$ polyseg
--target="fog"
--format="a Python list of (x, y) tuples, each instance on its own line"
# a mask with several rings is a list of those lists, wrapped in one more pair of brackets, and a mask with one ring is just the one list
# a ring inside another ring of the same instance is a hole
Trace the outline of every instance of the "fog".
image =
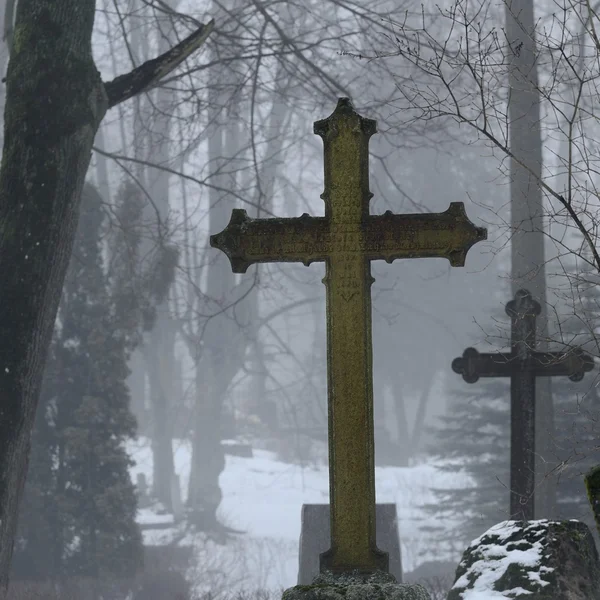
[[(466, 544), (494, 523), (508, 518), (509, 381), (465, 383), (450, 366), (471, 345), (483, 352), (507, 351), (511, 325), (504, 306), (511, 299), (510, 190), (506, 155), (477, 132), (453, 118), (430, 118), (407, 107), (402, 90), (420, 87), (440, 96), (445, 90), (400, 56), (378, 57), (394, 48), (392, 19), (401, 19), (408, 4), (372, 1), (367, 8), (346, 2), (261, 3), (260, 7), (235, 0), (203, 4), (170, 0), (158, 3), (130, 1), (120, 14), (110, 2), (98, 2), (94, 38), (95, 59), (105, 81), (173, 46), (196, 23), (215, 17), (217, 27), (205, 46), (162, 85), (111, 111), (100, 128), (87, 180), (101, 213), (96, 226), (97, 278), (91, 282), (83, 225), (71, 265), (48, 365), (13, 565), (13, 581), (41, 584), (59, 577), (68, 586), (88, 577), (100, 582), (90, 598), (150, 598), (159, 573), (178, 572), (165, 595), (181, 588), (191, 598), (266, 591), (275, 594), (296, 583), (302, 504), (328, 503), (328, 445), (326, 293), (324, 263), (273, 262), (251, 266), (238, 275), (223, 252), (210, 246), (208, 237), (226, 228), (233, 208), (243, 208), (253, 218), (324, 216), (324, 144), (313, 132), (313, 123), (332, 114), (340, 97), (349, 97), (360, 116), (378, 121), (369, 146), (370, 214), (438, 213), (461, 201), (472, 224), (487, 228), (487, 239), (469, 249), (464, 267), (452, 267), (445, 257), (372, 261), (372, 319), (375, 452), (377, 502), (395, 504), (405, 575), (437, 560), (440, 574), (450, 578)], [(595, 353), (596, 281), (590, 274), (585, 296), (574, 283), (583, 271), (580, 232), (547, 200), (546, 273), (550, 323), (543, 335), (557, 351), (567, 342)], [(560, 478), (556, 516), (592, 521), (579, 476), (595, 457), (593, 417), (597, 404), (594, 371), (579, 384), (563, 380), (554, 387), (557, 431), (553, 433)], [(87, 433), (96, 414), (83, 399), (97, 396), (107, 430), (117, 414), (136, 418), (135, 432), (114, 432), (130, 479), (111, 525), (111, 509), (103, 508), (93, 526), (86, 520), (99, 499), (86, 489), (70, 436), (78, 426)], [(102, 344), (88, 352), (87, 310), (100, 305), (107, 309)], [(559, 189), (561, 140), (544, 133), (544, 164)], [(115, 385), (90, 392), (85, 382), (98, 379)], [(432, 33), (444, 33), (444, 22), (427, 15)], [(119, 412), (110, 417), (110, 402), (119, 397)], [(577, 433), (568, 426), (588, 414)], [(117, 562), (141, 553), (127, 568)], [(102, 541), (86, 537), (95, 526)], [(588, 306), (585, 316), (572, 302)], [(68, 416), (81, 408), (77, 423)]]

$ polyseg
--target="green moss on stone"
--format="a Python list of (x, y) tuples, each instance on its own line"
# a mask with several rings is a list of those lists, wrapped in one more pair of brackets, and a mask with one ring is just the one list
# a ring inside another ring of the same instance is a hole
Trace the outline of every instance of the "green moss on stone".
[(595, 467), (585, 475), (585, 483), (587, 494), (594, 516), (597, 529), (600, 533), (600, 465)]
[(342, 600), (348, 597), (364, 600), (431, 600), (428, 592), (420, 584), (399, 584), (395, 583), (379, 584), (370, 583), (332, 584), (317, 583), (309, 585), (299, 585), (284, 591), (282, 600)]

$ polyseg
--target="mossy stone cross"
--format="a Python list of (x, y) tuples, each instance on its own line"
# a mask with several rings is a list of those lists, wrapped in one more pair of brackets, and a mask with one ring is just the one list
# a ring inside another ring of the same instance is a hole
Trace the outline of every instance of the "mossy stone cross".
[(211, 236), (211, 245), (227, 254), (234, 272), (244, 273), (251, 264), (261, 262), (301, 262), (307, 265), (315, 261), (324, 261), (326, 266), (327, 364), (331, 524), (331, 549), (321, 555), (320, 570), (339, 573), (357, 570), (365, 573), (388, 569), (388, 556), (376, 548), (371, 319), (370, 288), (373, 280), (369, 261), (383, 259), (390, 263), (397, 258), (446, 257), (453, 266), (463, 266), (467, 252), (472, 245), (486, 238), (486, 230), (473, 225), (466, 216), (463, 204), (455, 201), (444, 213), (369, 215), (369, 202), (372, 196), (369, 190), (368, 155), (369, 138), (376, 132), (376, 122), (356, 114), (349, 99), (341, 97), (332, 116), (314, 123), (314, 132), (324, 140), (324, 187), (325, 217), (312, 217), (306, 214), (296, 218), (251, 219), (242, 209), (234, 209), (229, 224), (221, 233)]

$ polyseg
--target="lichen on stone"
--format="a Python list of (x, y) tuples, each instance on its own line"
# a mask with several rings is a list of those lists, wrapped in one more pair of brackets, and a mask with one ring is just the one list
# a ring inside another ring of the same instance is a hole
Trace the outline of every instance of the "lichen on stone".
[(430, 600), (430, 596), (423, 586), (416, 584), (398, 584), (391, 574), (382, 572), (366, 573), (354, 572), (337, 574), (329, 572), (325, 572), (316, 577), (311, 585), (299, 585), (284, 591), (282, 600)]
[(590, 470), (585, 477), (585, 483), (588, 499), (593, 512), (596, 525), (598, 531), (600, 534), (600, 464)]

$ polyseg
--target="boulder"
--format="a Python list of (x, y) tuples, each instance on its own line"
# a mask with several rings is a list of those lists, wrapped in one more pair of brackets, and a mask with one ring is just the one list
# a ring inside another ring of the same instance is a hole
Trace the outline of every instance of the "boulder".
[(520, 521), (506, 521), (493, 527), (471, 543), (464, 553), (456, 572), (456, 578), (446, 600), (459, 600), (508, 597), (514, 600), (600, 600), (600, 562), (593, 538), (587, 525), (576, 520), (564, 521), (539, 520), (526, 522)]

